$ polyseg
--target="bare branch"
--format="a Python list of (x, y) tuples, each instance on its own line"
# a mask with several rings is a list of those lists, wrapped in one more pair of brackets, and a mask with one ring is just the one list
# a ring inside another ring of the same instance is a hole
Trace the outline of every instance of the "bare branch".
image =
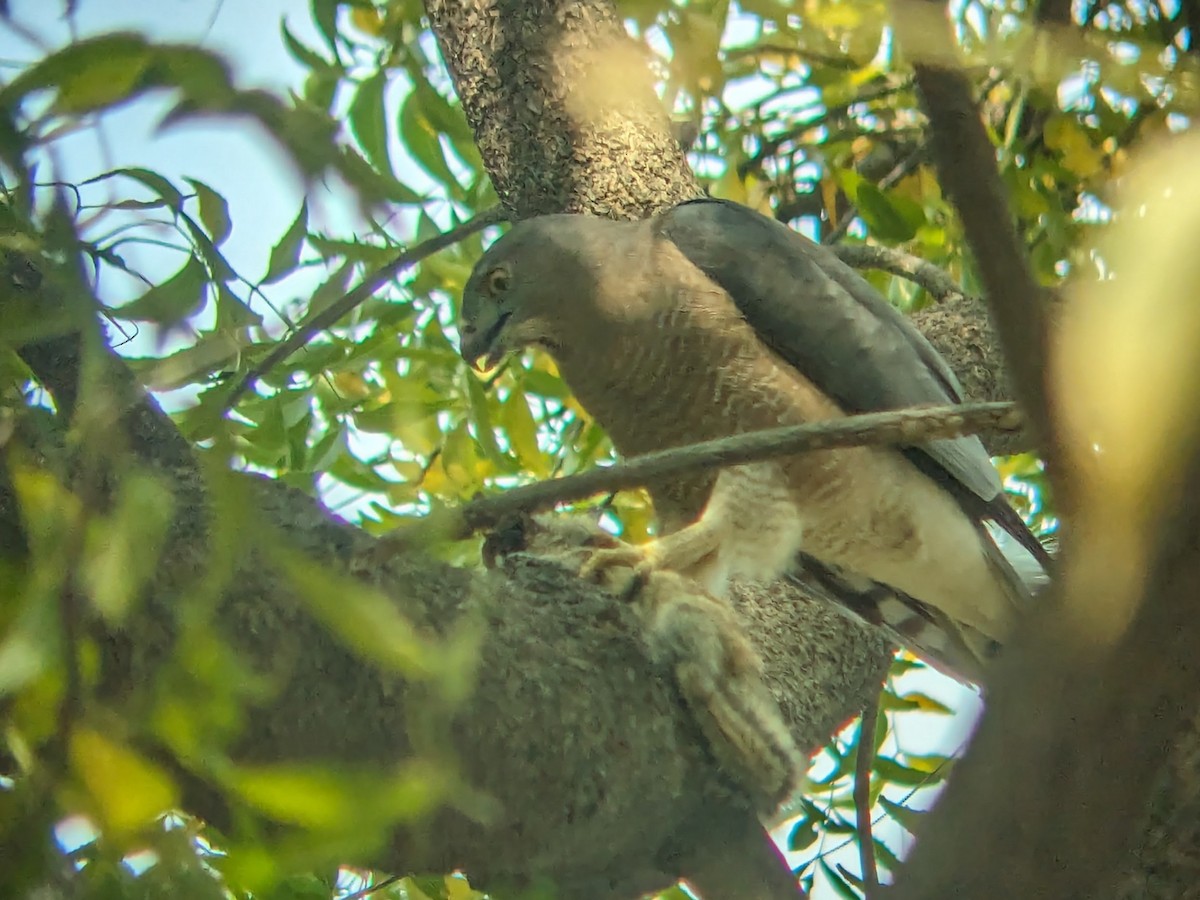
[(856, 268), (881, 270), (913, 282), (925, 290), (938, 301), (952, 299), (966, 296), (956, 281), (938, 267), (912, 254), (893, 248), (874, 245), (858, 244), (854, 245), (838, 245), (832, 248), (842, 261)]
[(332, 326), (405, 269), (489, 226), (507, 220), (507, 214), (499, 205), (480, 213), (458, 226), (412, 247), (367, 275), (359, 285), (325, 308), (309, 316), (292, 335), (282, 341), (241, 379), (225, 402), (225, 410), (231, 409), (255, 381), (307, 343), (319, 332)]
[(1022, 427), (1022, 418), (1013, 403), (999, 402), (914, 409), (868, 414), (792, 427), (764, 430), (647, 454), (610, 467), (512, 489), (496, 495), (473, 499), (459, 511), (459, 520), (452, 530), (463, 536), (496, 523), (501, 517), (518, 512), (533, 512), (597, 494), (643, 486), (649, 482), (709, 468), (731, 466), (774, 458), (782, 455), (856, 446), (880, 446), (916, 444), (931, 440), (951, 438), (988, 429), (1014, 430)]

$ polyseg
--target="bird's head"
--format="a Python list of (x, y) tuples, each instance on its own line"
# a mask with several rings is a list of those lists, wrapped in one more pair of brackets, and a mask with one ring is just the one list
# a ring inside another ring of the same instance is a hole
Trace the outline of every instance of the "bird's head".
[(604, 306), (601, 278), (621, 278), (614, 261), (622, 260), (622, 247), (635, 236), (635, 224), (576, 214), (538, 216), (517, 223), (481, 256), (464, 288), (459, 325), (462, 357), (476, 368), (481, 360), (490, 368), (508, 354), (530, 346), (540, 346), (557, 358), (572, 346), (588, 346), (597, 312)]
[(548, 238), (545, 219), (566, 217), (546, 217), (518, 223), (488, 249), (476, 264), (464, 288), (459, 326), (461, 355), (472, 367), (494, 367), (505, 355), (532, 345), (540, 345), (553, 352), (556, 344), (554, 328), (555, 320), (561, 317), (561, 291), (557, 288), (566, 274), (561, 272), (562, 252)]

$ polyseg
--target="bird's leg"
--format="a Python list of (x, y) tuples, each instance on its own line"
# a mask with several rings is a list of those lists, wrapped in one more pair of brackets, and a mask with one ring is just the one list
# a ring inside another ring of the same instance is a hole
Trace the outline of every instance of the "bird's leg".
[(642, 545), (624, 544), (617, 547), (598, 551), (590, 557), (580, 570), (581, 577), (589, 580), (604, 581), (613, 569), (627, 568), (635, 570), (638, 576), (644, 576), (655, 570), (669, 570), (699, 582), (714, 593), (721, 593), (724, 579), (714, 565), (722, 542), (724, 531), (723, 523), (703, 517), (699, 521), (679, 531)]
[(729, 514), (725, 497), (735, 491), (736, 476), (731, 476), (728, 469), (719, 476), (709, 503), (697, 521), (677, 531), (642, 545), (625, 544), (595, 553), (580, 569), (581, 578), (597, 581), (611, 581), (610, 575), (613, 569), (633, 569), (639, 578), (657, 570), (669, 570), (697, 582), (713, 595), (724, 595), (728, 574), (728, 566), (721, 549), (728, 544), (731, 529), (737, 523)]

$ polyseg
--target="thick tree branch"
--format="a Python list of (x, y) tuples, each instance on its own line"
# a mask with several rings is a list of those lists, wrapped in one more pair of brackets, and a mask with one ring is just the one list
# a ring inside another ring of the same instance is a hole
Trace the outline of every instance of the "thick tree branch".
[(426, 0), (426, 12), (488, 172), (504, 205), (519, 219), (543, 213), (584, 212), (621, 219), (644, 218), (658, 210), (703, 195), (670, 128), (668, 118), (654, 90), (644, 56), (628, 39), (612, 3), (600, 0)]

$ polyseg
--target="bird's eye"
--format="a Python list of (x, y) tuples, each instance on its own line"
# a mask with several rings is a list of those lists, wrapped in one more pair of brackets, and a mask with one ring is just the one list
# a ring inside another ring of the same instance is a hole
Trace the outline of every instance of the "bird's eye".
[(489, 295), (498, 296), (506, 292), (510, 288), (511, 277), (509, 272), (506, 268), (498, 267), (487, 273), (486, 280), (486, 284)]

